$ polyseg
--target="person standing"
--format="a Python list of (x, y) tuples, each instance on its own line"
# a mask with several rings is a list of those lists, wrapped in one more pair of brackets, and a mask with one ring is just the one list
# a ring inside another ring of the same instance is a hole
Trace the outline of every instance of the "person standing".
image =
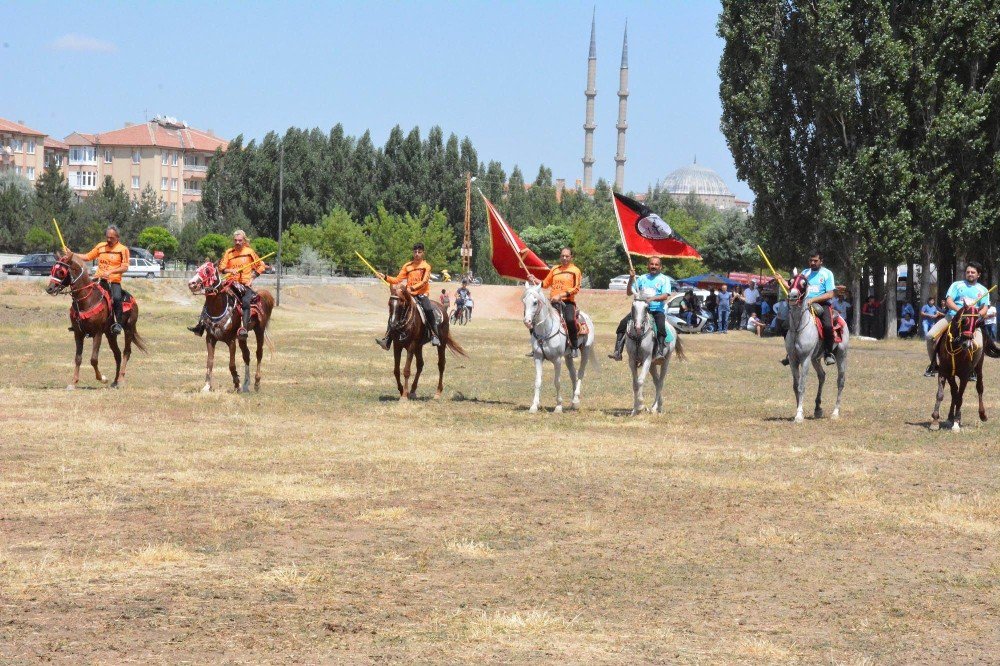
[(443, 307), (446, 314), (448, 313), (451, 303), (449, 294), (448, 294), (446, 289), (442, 289), (439, 298), (440, 303)]
[(751, 284), (743, 291), (742, 298), (745, 304), (744, 310), (747, 321), (751, 315), (760, 313), (759, 307), (760, 293), (756, 281), (751, 281)]
[(931, 327), (944, 315), (935, 304), (935, 298), (929, 297), (924, 305), (921, 309), (921, 324), (925, 338)]
[(705, 300), (705, 309), (709, 314), (710, 320), (714, 320), (713, 325), (713, 330), (718, 330), (717, 312), (718, 306), (718, 299), (716, 291), (714, 287), (711, 287), (708, 295)]
[(993, 303), (990, 303), (985, 316), (984, 323), (984, 327), (993, 342), (997, 342), (997, 330), (996, 326), (997, 314), (997, 309)]
[(534, 284), (540, 284), (544, 288), (550, 289), (550, 299), (554, 308), (561, 313), (566, 325), (568, 338), (568, 343), (571, 347), (571, 357), (576, 359), (579, 355), (578, 342), (578, 331), (576, 319), (577, 309), (575, 299), (580, 290), (582, 282), (582, 272), (573, 262), (573, 253), (571, 248), (566, 247), (561, 250), (559, 265), (551, 269), (545, 279), (540, 281), (535, 275), (530, 275), (530, 281)]
[(128, 270), (130, 262), (130, 254), (128, 248), (120, 242), (119, 231), (115, 225), (109, 225), (106, 229), (104, 242), (99, 243), (89, 252), (85, 254), (72, 253), (74, 257), (86, 261), (97, 259), (98, 265), (94, 276), (99, 282), (100, 286), (110, 294), (112, 300), (113, 322), (111, 333), (116, 336), (122, 332), (123, 314), (123, 292), (121, 286), (122, 275)]
[(728, 285), (722, 284), (717, 295), (718, 304), (717, 309), (718, 333), (728, 334), (730, 316), (733, 293), (728, 291)]
[[(649, 257), (647, 268), (647, 273), (637, 277), (634, 271), (630, 271), (627, 286), (627, 295), (631, 296), (637, 292), (645, 297), (649, 304), (648, 310), (654, 319), (656, 327), (656, 358), (662, 358), (666, 339), (665, 301), (670, 297), (669, 284), (669, 279), (661, 273), (662, 263), (660, 257)], [(621, 362), (628, 325), (632, 318), (631, 309), (629, 314), (620, 321), (616, 331), (616, 340), (614, 352), (608, 357)]]
[(862, 336), (870, 337), (874, 337), (875, 323), (877, 320), (878, 308), (878, 304), (874, 296), (869, 296), (868, 300), (862, 305), (861, 312), (861, 332)]

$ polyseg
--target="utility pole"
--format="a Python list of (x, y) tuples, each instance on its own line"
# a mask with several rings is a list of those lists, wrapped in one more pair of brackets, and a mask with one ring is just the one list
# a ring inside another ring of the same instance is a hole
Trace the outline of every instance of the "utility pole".
[(463, 277), (469, 276), (471, 272), (472, 244), (471, 237), (471, 173), (466, 171), (466, 189), (465, 204), (464, 227), (464, 238), (461, 251)]
[(279, 168), (279, 196), (278, 229), (277, 269), (276, 286), (276, 305), (280, 307), (281, 279), (282, 267), (281, 256), (283, 221), (283, 140), (280, 145)]

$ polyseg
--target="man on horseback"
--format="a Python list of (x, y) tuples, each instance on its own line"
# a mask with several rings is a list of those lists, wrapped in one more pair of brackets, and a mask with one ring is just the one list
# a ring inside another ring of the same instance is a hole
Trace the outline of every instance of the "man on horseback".
[[(936, 347), (939, 339), (959, 310), (968, 305), (980, 305), (979, 314), (980, 318), (985, 317), (990, 304), (987, 297), (989, 292), (984, 286), (978, 283), (979, 278), (982, 272), (982, 265), (975, 261), (969, 261), (965, 269), (965, 279), (954, 282), (949, 288), (946, 294), (947, 311), (944, 318), (938, 319), (936, 323), (931, 327), (926, 336), (927, 351), (930, 359), (930, 363), (923, 376), (933, 376), (937, 370), (936, 363)], [(981, 330), (976, 330), (975, 337), (975, 344), (981, 348), (983, 343)]]
[[(431, 274), (431, 266), (425, 259), (425, 248), (423, 243), (416, 243), (413, 247), (413, 259), (402, 266), (398, 275), (394, 277), (381, 273), (375, 274), (381, 279), (391, 284), (397, 284), (405, 282), (408, 290), (424, 313), (424, 322), (431, 334), (431, 345), (440, 346), (438, 327), (435, 310), (428, 296), (430, 289), (429, 283)], [(387, 328), (386, 335), (381, 339), (376, 339), (376, 343), (387, 351), (390, 347), (391, 339), (391, 330)]]
[[(252, 288), (252, 282), (264, 269), (257, 254), (249, 244), (244, 230), (236, 230), (233, 235), (233, 247), (225, 251), (218, 265), (219, 271), (233, 281), (233, 287), (236, 294), (241, 299), (242, 311), (242, 324), (238, 332), (238, 337), (243, 340), (247, 339), (250, 325), (252, 303), (257, 294)], [(205, 329), (205, 319), (206, 313), (204, 309), (197, 325), (188, 329), (200, 337)]]
[(578, 332), (576, 319), (577, 309), (575, 301), (576, 294), (580, 291), (582, 280), (582, 271), (573, 264), (573, 253), (571, 248), (566, 247), (561, 250), (560, 257), (560, 265), (552, 268), (544, 280), (540, 281), (533, 275), (529, 276), (530, 281), (536, 285), (541, 283), (542, 287), (550, 289), (550, 300), (553, 307), (559, 311), (565, 322), (567, 330), (568, 342), (572, 349), (571, 356), (576, 359), (579, 355), (578, 342)]
[[(630, 271), (627, 287), (627, 295), (632, 296), (636, 291), (641, 294), (648, 290), (656, 294), (648, 299), (649, 305), (648, 310), (655, 320), (656, 328), (656, 358), (663, 358), (665, 345), (666, 330), (664, 302), (670, 297), (669, 286), (669, 279), (660, 273), (662, 264), (660, 257), (650, 257), (648, 261), (648, 272), (637, 278), (634, 270)], [(608, 357), (621, 362), (625, 344), (627, 328), (632, 316), (631, 312), (621, 320), (616, 331), (616, 340), (614, 352)]]
[(76, 258), (86, 261), (98, 260), (98, 266), (93, 278), (98, 279), (101, 287), (108, 291), (112, 299), (113, 319), (114, 323), (111, 328), (111, 334), (116, 335), (122, 332), (123, 314), (123, 292), (121, 286), (121, 277), (129, 268), (130, 253), (127, 247), (120, 243), (118, 227), (111, 225), (106, 228), (105, 242), (98, 243), (91, 251), (85, 254), (72, 254)]
[[(836, 285), (834, 277), (831, 271), (823, 266), (823, 255), (818, 249), (810, 254), (809, 267), (799, 274), (807, 281), (807, 298), (806, 305), (819, 318), (823, 333), (824, 359), (826, 365), (832, 365), (837, 363), (833, 353), (833, 348), (835, 343), (831, 307), (831, 301), (835, 295)], [(791, 289), (790, 283), (778, 274), (777, 277), (786, 289)], [(783, 365), (788, 365), (789, 361), (787, 357), (781, 361)]]

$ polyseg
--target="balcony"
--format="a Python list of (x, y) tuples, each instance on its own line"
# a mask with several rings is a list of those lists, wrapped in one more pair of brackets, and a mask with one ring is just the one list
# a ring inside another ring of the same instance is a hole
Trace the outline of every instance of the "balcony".
[(184, 195), (193, 196), (201, 196), (204, 191), (200, 189), (184, 188), (183, 193)]
[(188, 172), (202, 173), (206, 173), (208, 167), (205, 165), (190, 165), (185, 163), (183, 167), (183, 171)]

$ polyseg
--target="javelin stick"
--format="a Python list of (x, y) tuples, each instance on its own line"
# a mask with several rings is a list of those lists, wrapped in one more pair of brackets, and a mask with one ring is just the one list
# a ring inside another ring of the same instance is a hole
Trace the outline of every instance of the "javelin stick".
[(787, 297), (789, 292), (787, 288), (784, 284), (783, 279), (777, 279), (781, 278), (780, 274), (776, 271), (765, 253), (758, 243), (757, 248), (767, 264), (772, 273), (778, 281), (778, 282)]
[(377, 277), (381, 280), (384, 284), (389, 285), (388, 281), (383, 278), (379, 277), (379, 272), (355, 249), (355, 253), (358, 257), (372, 272)]
[(63, 237), (59, 226), (57, 221), (53, 216), (52, 220), (54, 224), (61, 244), (64, 251), (68, 252), (69, 250), (65, 242)]
[(614, 196), (614, 192), (612, 191), (611, 196), (611, 200), (618, 226), (623, 247), (626, 253), (631, 273), (635, 272), (630, 252), (627, 245), (622, 224)]

